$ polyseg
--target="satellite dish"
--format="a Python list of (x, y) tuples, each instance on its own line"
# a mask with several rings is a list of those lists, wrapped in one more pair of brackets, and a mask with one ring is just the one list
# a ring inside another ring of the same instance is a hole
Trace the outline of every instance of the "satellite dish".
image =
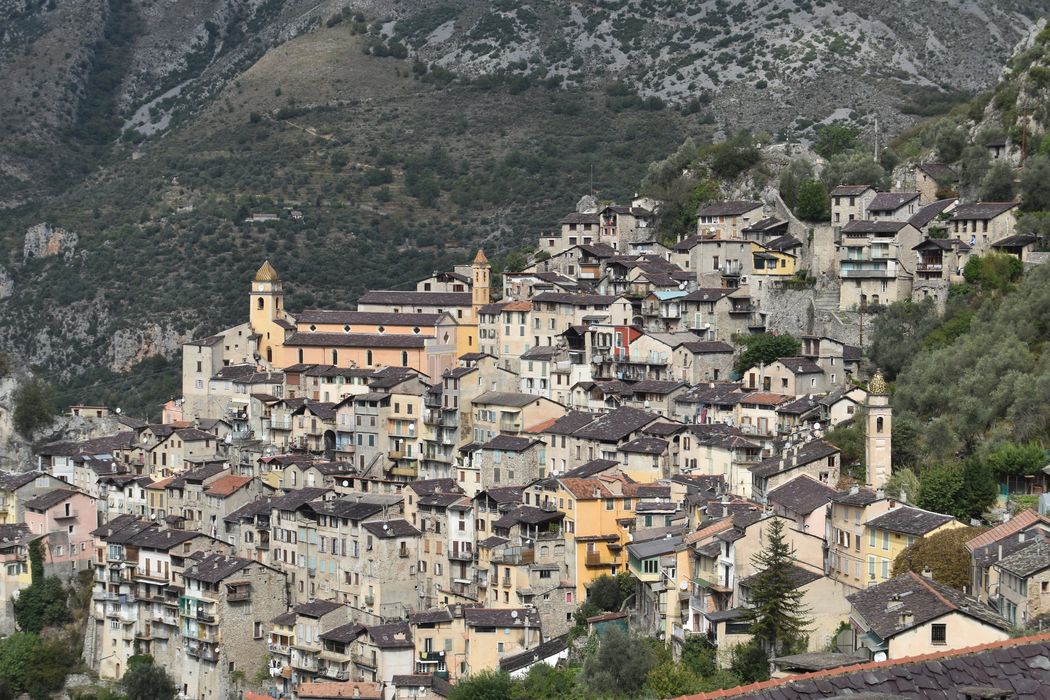
[(874, 654), (872, 658), (873, 662), (883, 662), (887, 660), (887, 653), (883, 651), (879, 651)]
[(684, 591), (688, 590), (689, 585), (689, 581), (682, 581), (680, 584), (680, 590)]
[(350, 482), (347, 480), (343, 480), (342, 482), (342, 486), (344, 487), (348, 487), (350, 486)]
[(120, 413), (121, 415), (122, 410), (119, 406), (115, 409), (115, 413), (119, 415)]
[(513, 610), (512, 609), (511, 614), (512, 619), (516, 619), (518, 618), (518, 614), (517, 610)]

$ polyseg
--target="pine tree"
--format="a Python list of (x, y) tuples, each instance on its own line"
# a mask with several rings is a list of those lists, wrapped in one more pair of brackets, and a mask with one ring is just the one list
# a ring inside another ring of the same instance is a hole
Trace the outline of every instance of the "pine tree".
[(794, 566), (793, 561), (794, 551), (785, 540), (782, 519), (773, 518), (767, 530), (768, 546), (753, 556), (752, 562), (759, 572), (750, 588), (751, 593), (747, 616), (751, 623), (750, 633), (766, 650), (778, 655), (802, 642), (809, 628), (808, 610), (803, 602), (803, 592), (798, 589), (793, 574)]

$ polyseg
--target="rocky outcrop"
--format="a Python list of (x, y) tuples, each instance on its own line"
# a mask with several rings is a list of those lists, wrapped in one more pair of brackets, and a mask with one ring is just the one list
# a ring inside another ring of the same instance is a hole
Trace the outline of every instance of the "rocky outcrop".
[(23, 250), (23, 260), (57, 256), (69, 259), (74, 255), (79, 239), (78, 234), (59, 227), (55, 227), (45, 222), (29, 227), (26, 233)]
[(114, 333), (111, 343), (111, 352), (110, 369), (117, 372), (126, 372), (138, 363), (150, 357), (161, 355), (171, 356), (177, 352), (183, 342), (190, 339), (186, 336), (175, 332), (172, 328), (154, 323), (148, 323), (136, 328), (119, 330)]
[(0, 300), (10, 296), (14, 288), (14, 282), (9, 273), (0, 265)]

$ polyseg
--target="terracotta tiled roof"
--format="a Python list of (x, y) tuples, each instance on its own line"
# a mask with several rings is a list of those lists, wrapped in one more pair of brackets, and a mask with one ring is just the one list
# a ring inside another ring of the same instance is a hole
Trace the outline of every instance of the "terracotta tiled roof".
[(162, 490), (172, 482), (176, 477), (172, 476), (153, 482), (145, 487), (148, 489), (157, 489)]
[(972, 552), (981, 547), (995, 542), (1016, 533), (1025, 528), (1037, 522), (1048, 520), (1041, 516), (1034, 510), (1030, 508), (1019, 513), (1006, 522), (996, 526), (984, 532), (965, 543), (966, 548)]
[(252, 477), (233, 475), (226, 475), (211, 483), (206, 490), (207, 494), (221, 497), (225, 497), (234, 493), (242, 487), (252, 481)]
[(727, 517), (687, 535), (683, 539), (683, 544), (692, 544), (717, 534), (728, 529), (733, 526), (732, 518)]
[(310, 682), (302, 683), (298, 689), (298, 697), (306, 699), (326, 700), (340, 698), (361, 698), (366, 700), (373, 699), (377, 700), (382, 697), (382, 689), (379, 683), (362, 681), (360, 682)]
[[(915, 676), (923, 676), (936, 671), (942, 672), (949, 685), (941, 690), (949, 691), (961, 685), (990, 685), (989, 682), (972, 682), (964, 671), (969, 667), (1000, 673), (999, 680), (1010, 681), (1015, 678), (1026, 682), (1033, 692), (1039, 688), (1039, 683), (1027, 675), (1031, 671), (1039, 672), (1042, 665), (1014, 664), (1021, 671), (1008, 677), (1001, 669), (1002, 664), (1030, 658), (1046, 655), (1050, 646), (1050, 632), (1038, 635), (1003, 640), (980, 645), (879, 662), (868, 662), (821, 671), (794, 675), (717, 691), (682, 696), (677, 700), (713, 700), (721, 698), (798, 699), (828, 696), (818, 688), (824, 686), (840, 695), (846, 689), (853, 689), (854, 683), (863, 684), (864, 692), (879, 692), (882, 684), (896, 678), (905, 678), (914, 689)], [(1007, 654), (999, 661), (1001, 650), (1010, 650), (1014, 654)], [(968, 664), (965, 657), (984, 657)], [(955, 664), (935, 663), (947, 659), (955, 660)], [(941, 688), (936, 685), (924, 686), (931, 691)], [(932, 697), (931, 693), (924, 693), (922, 697)], [(1022, 697), (1039, 697), (1029, 693)], [(941, 697), (956, 697), (942, 693)]]

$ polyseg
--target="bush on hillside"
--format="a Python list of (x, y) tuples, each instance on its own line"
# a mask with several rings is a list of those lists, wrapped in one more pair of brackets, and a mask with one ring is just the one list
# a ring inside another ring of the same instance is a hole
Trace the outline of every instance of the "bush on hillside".
[(983, 532), (988, 528), (976, 527), (962, 527), (938, 532), (918, 540), (901, 552), (894, 561), (891, 574), (895, 577), (910, 571), (921, 574), (929, 567), (935, 581), (960, 590), (971, 587), (970, 554), (964, 544)]

